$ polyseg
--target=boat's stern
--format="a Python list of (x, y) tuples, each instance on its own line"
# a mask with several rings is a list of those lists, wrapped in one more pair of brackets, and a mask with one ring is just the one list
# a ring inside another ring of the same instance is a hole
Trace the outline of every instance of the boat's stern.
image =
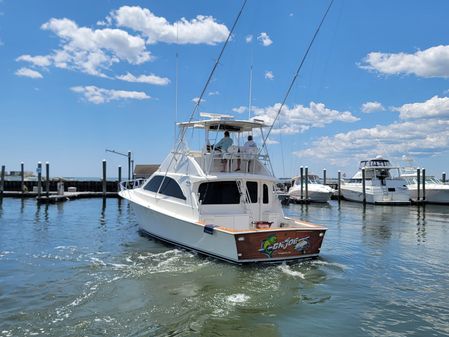
[(317, 228), (303, 229), (294, 229), (290, 228), (286, 229), (278, 228), (280, 229), (261, 230), (252, 232), (248, 232), (235, 235), (238, 263), (265, 262), (278, 262), (302, 259), (315, 257), (319, 255), (326, 228), (317, 225)]

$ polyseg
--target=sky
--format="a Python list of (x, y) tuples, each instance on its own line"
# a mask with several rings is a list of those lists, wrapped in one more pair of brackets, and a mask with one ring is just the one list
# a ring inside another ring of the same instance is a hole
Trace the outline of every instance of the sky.
[[(52, 176), (96, 177), (101, 175), (101, 160), (107, 159), (109, 176), (116, 176), (118, 165), (127, 166), (126, 158), (104, 151), (109, 148), (121, 152), (132, 151), (136, 164), (157, 164), (162, 162), (175, 143), (175, 122), (188, 120), (242, 4), (241, 0), (152, 0), (140, 1), (100, 0), (94, 1), (0, 0), (0, 162), (8, 170), (18, 170), (24, 161), (26, 170), (34, 171), (38, 162), (50, 162)], [(350, 177), (357, 171), (358, 161), (380, 155), (397, 164), (405, 157), (413, 159), (416, 166), (425, 167), (428, 173), (438, 176), (449, 170), (449, 2), (444, 0), (422, 1), (399, 0), (388, 1), (335, 0), (269, 138), (269, 150), (276, 177), (288, 177), (297, 174), (300, 166), (308, 166), (310, 171), (320, 174), (325, 167), (329, 176), (336, 176), (338, 170)], [(302, 57), (330, 1), (326, 0), (248, 0), (227, 47), (201, 102), (199, 112), (234, 115), (236, 119), (247, 119), (251, 108), (251, 117), (272, 123)]]

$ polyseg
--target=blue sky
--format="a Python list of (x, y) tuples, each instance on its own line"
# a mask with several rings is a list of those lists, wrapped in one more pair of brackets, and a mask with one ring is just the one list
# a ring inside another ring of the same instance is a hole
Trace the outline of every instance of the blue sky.
[[(178, 120), (187, 120), (198, 97), (241, 5), (241, 1), (230, 0), (98, 1), (64, 1), (0, 0), (0, 114), (1, 118), (0, 161), (9, 170), (18, 169), (23, 160), (27, 169), (34, 170), (38, 161), (52, 163), (52, 175), (73, 176), (99, 176), (103, 158), (109, 161), (109, 176), (115, 176), (118, 165), (127, 166), (122, 158), (105, 152), (106, 147), (124, 152), (132, 149), (137, 163), (160, 163), (174, 144), (176, 55), (179, 55)], [(335, 0), (333, 7), (310, 53), (270, 139), (269, 147), (276, 176), (296, 175), (300, 164), (319, 174), (325, 166), (333, 177), (339, 169), (349, 176), (353, 174), (360, 160), (380, 154), (398, 163), (403, 155), (414, 158), (418, 165), (439, 176), (442, 171), (449, 171), (449, 78), (449, 2), (432, 0), (432, 5), (422, 1), (377, 1)], [(299, 62), (329, 2), (325, 0), (249, 0), (247, 5), (200, 107), (201, 112), (229, 114), (246, 119), (249, 93), (249, 68), (253, 64), (252, 115), (270, 122), (286, 91)]]

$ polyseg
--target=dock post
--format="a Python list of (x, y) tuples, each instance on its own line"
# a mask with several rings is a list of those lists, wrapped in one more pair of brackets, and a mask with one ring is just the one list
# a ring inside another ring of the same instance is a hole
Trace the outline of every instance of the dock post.
[(422, 170), (422, 199), (425, 204), (426, 198), (426, 188), (425, 190), (426, 182), (426, 171), (424, 167)]
[(128, 150), (128, 181), (131, 180), (131, 155), (132, 155), (130, 150), (129, 152)]
[(326, 177), (327, 179), (326, 174), (327, 172), (325, 167), (323, 170), (323, 184), (326, 185)]
[(120, 186), (122, 178), (122, 167), (120, 166), (118, 166), (118, 185), (117, 187), (119, 192), (120, 190)]
[(421, 172), (420, 168), (417, 168), (417, 201), (419, 202), (421, 198), (420, 197), (420, 192), (421, 186), (420, 188), (421, 182)]
[(443, 184), (446, 183), (446, 174), (444, 171), (442, 174), (442, 180)]
[(25, 191), (24, 178), (24, 162), (21, 162), (21, 191), (23, 195)]
[(105, 158), (102, 162), (102, 190), (103, 198), (107, 197), (106, 196), (107, 189), (106, 174), (106, 161)]
[(338, 199), (340, 202), (341, 198), (341, 172), (342, 171), (338, 170)]
[(50, 176), (49, 169), (50, 171), (50, 166), (49, 162), (46, 162), (46, 192), (47, 198), (49, 197), (50, 183)]
[(304, 194), (304, 169), (301, 165), (300, 170), (300, 189), (301, 187), (300, 195), (300, 199), (303, 200)]
[(1, 170), (0, 187), (0, 197), (3, 197), (4, 188), (5, 174), (5, 165), (3, 165), (1, 166)]
[(308, 204), (309, 199), (308, 190), (308, 168), (306, 165), (305, 170), (305, 199)]
[(38, 162), (37, 172), (38, 174), (38, 184), (37, 188), (38, 198), (42, 197), (41, 196), (42, 190), (42, 163), (40, 162)]
[(363, 198), (363, 204), (366, 205), (366, 176), (365, 167), (363, 167), (362, 170), (362, 182)]

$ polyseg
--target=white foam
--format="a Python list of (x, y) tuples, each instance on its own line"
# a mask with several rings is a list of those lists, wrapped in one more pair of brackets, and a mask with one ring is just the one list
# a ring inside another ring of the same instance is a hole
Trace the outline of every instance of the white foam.
[(227, 296), (226, 299), (229, 302), (235, 304), (239, 303), (243, 303), (247, 302), (250, 298), (250, 296), (243, 294), (232, 294), (234, 295)]
[(341, 264), (332, 262), (328, 262), (320, 260), (313, 260), (312, 262), (313, 264), (329, 266), (334, 267), (336, 267), (343, 270), (350, 269), (350, 267), (346, 265)]
[(287, 265), (285, 264), (283, 264), (278, 267), (283, 273), (284, 273), (291, 276), (298, 277), (302, 279), (305, 279), (305, 275), (302, 272), (293, 270)]

